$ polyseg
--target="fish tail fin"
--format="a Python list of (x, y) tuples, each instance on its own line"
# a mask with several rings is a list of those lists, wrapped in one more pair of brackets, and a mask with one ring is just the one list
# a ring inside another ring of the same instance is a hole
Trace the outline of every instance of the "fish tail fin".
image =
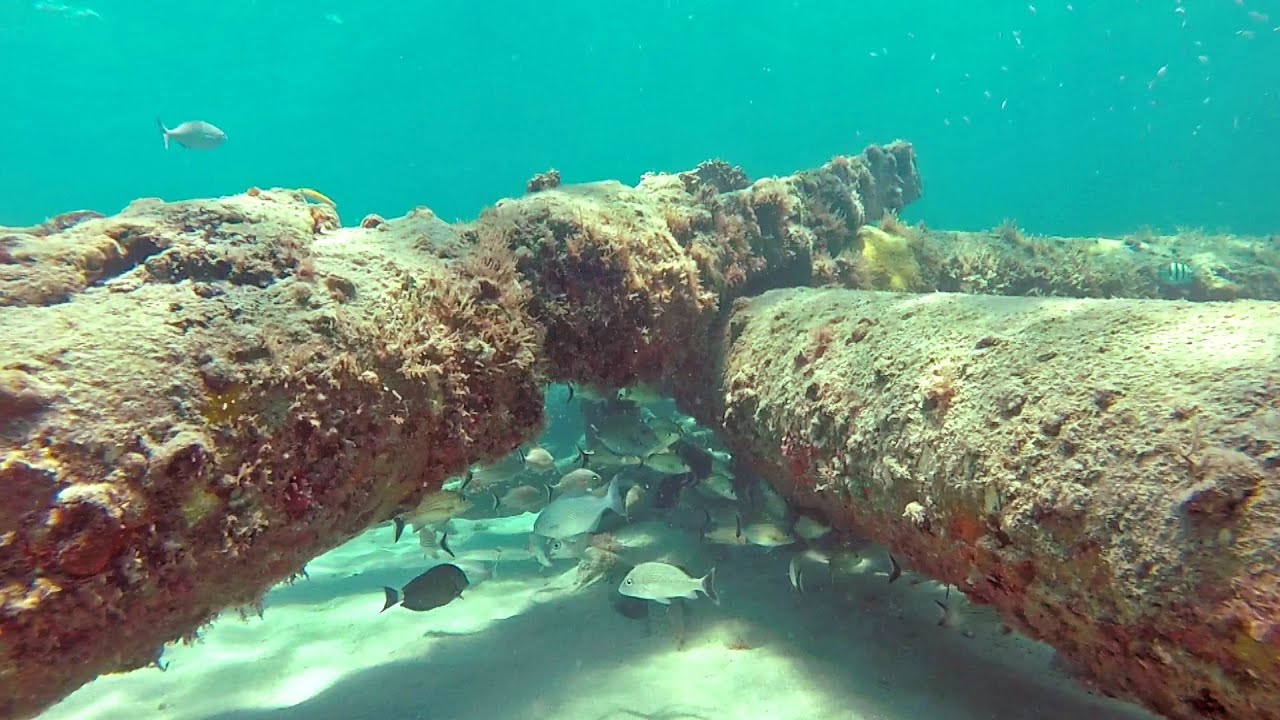
[(620, 516), (627, 516), (624, 497), (621, 491), (621, 485), (616, 474), (611, 480), (608, 489), (608, 507)]
[(445, 552), (451, 557), (456, 558), (456, 556), (453, 551), (449, 548), (448, 543), (448, 532), (443, 533), (439, 543), (441, 549)]
[(588, 452), (580, 444), (576, 446), (579, 454), (579, 459), (582, 467), (585, 468), (588, 466), (590, 457), (595, 454), (592, 452)]
[(498, 495), (496, 491), (491, 491), (490, 494), (493, 500), (493, 504), (490, 512), (496, 515), (498, 511), (501, 504), (501, 499)]
[(393, 543), (398, 542), (402, 535), (405, 528), (405, 520), (401, 517), (398, 516), (393, 518), (394, 528), (394, 534)]
[(714, 566), (707, 575), (702, 579), (700, 589), (714, 604), (719, 605), (720, 599), (715, 584), (715, 577), (716, 571)]
[(162, 135), (165, 149), (168, 150), (170, 145), (170, 131), (164, 124), (159, 116), (156, 116), (156, 123)]
[(399, 594), (394, 588), (383, 586), (385, 597), (384, 605), (380, 613), (394, 606), (400, 602)]

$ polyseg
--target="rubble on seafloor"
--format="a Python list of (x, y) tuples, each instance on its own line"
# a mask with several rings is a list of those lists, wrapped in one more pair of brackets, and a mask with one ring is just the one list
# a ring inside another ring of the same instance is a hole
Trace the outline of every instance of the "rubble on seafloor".
[[(562, 185), (556, 172), (534, 178), (525, 197), (497, 203), (472, 223), (446, 224), (424, 209), (343, 229), (333, 209), (288, 190), (264, 190), (203, 202), (139, 201), (114, 217), (82, 213), (35, 228), (0, 230), (0, 478), (7, 500), (0, 512), (0, 716), (27, 717), (98, 674), (147, 665), (162, 642), (193, 633), (224, 607), (250, 604), (313, 557), (406, 507), (468, 464), (496, 459), (540, 431), (543, 386), (553, 379), (616, 387), (642, 381), (664, 387), (687, 411), (715, 426), (781, 490), (900, 552), (903, 560), (995, 606), (1011, 624), (1053, 644), (1106, 691), (1135, 698), (1172, 717), (1263, 718), (1280, 696), (1277, 482), (1278, 313), (1275, 304), (1056, 299), (909, 294), (935, 290), (1091, 297), (1277, 298), (1276, 239), (1205, 241), (1184, 252), (1177, 237), (1071, 240), (1029, 237), (1006, 227), (991, 233), (939, 233), (895, 220), (921, 190), (912, 147), (899, 141), (783, 178), (750, 179), (725, 162), (623, 184)], [(1173, 261), (1191, 267), (1190, 282), (1162, 283), (1160, 269)], [(808, 284), (903, 292), (765, 291)]]

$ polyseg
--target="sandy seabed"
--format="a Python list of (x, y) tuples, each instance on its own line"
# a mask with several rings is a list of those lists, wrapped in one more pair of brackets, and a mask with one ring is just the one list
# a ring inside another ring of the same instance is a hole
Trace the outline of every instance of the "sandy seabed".
[(153, 668), (97, 679), (42, 715), (43, 720), (161, 719), (166, 720), (458, 720), (761, 719), (780, 720), (1134, 720), (1155, 717), (1132, 706), (1090, 694), (1054, 664), (1051, 649), (1002, 630), (993, 614), (950, 597), (956, 620), (948, 627), (938, 626), (945, 589), (908, 573), (892, 585), (886, 582), (884, 552), (865, 548), (862, 560), (831, 578), (810, 566), (806, 595), (797, 594), (788, 580), (789, 550), (711, 546), (654, 522), (632, 524), (614, 532), (626, 561), (683, 557), (692, 571), (716, 565), (720, 606), (700, 596), (673, 612), (652, 604), (649, 619), (629, 619), (613, 609), (614, 583), (605, 581), (577, 590), (575, 560), (560, 560), (547, 570), (522, 555), (533, 515), (475, 522), (456, 520), (451, 546), (473, 584), (461, 598), (438, 610), (418, 614), (398, 607), (381, 614), (384, 585), (400, 587), (431, 564), (411, 535), (392, 545), (390, 527), (378, 527), (310, 563), (308, 578), (270, 592), (262, 620), (228, 613), (205, 632), (202, 643), (166, 649), (167, 671)]

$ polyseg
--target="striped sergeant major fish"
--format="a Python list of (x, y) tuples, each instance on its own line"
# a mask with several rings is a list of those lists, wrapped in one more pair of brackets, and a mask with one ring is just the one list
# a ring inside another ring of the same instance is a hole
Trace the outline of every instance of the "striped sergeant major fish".
[(1173, 261), (1161, 267), (1157, 273), (1159, 281), (1164, 284), (1173, 285), (1186, 285), (1195, 281), (1195, 273), (1194, 268), (1184, 263), (1177, 261)]

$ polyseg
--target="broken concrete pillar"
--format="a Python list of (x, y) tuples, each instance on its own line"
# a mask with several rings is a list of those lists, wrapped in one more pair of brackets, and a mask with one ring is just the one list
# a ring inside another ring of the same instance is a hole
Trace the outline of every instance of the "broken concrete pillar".
[[(721, 162), (705, 163), (692, 172), (648, 175), (634, 188), (613, 181), (557, 188), (553, 179), (538, 178), (530, 185), (541, 190), (488, 208), (466, 233), (474, 237), (498, 237), (515, 251), (521, 273), (535, 290), (529, 312), (546, 330), (550, 371), (554, 379), (592, 382), (611, 388), (643, 380), (687, 376), (705, 360), (703, 340), (719, 311), (734, 299), (770, 288), (814, 282), (819, 259), (858, 254), (858, 228), (900, 211), (921, 194), (913, 147), (902, 141), (883, 146), (871, 146), (859, 156), (839, 156), (822, 167), (791, 176), (750, 181), (740, 171)], [(854, 260), (850, 264), (876, 272), (884, 262)]]
[[(689, 339), (704, 336), (724, 293), (807, 277), (813, 233), (802, 224), (805, 197), (838, 203), (850, 224), (898, 210), (920, 193), (911, 147), (900, 143), (833, 162), (839, 168), (749, 184), (737, 169), (713, 162), (689, 173), (648, 177), (638, 189), (611, 183), (547, 190), (498, 206), (473, 225), (450, 226), (423, 209), (391, 223), (374, 217), (345, 230), (329, 205), (305, 203), (315, 192), (263, 191), (217, 200), (168, 204), (142, 200), (115, 217), (73, 212), (36, 228), (0, 229), (0, 487), (0, 717), (27, 717), (98, 675), (152, 663), (163, 642), (192, 634), (224, 607), (254, 604), (271, 586), (299, 572), (306, 561), (391, 515), (469, 464), (497, 458), (541, 431), (542, 389), (549, 376), (611, 382), (662, 374), (701, 355)], [(854, 225), (832, 225), (823, 237), (834, 243)], [(532, 189), (556, 185), (550, 175)]]
[(1104, 692), (1135, 698), (1171, 718), (1274, 718), (1280, 705), (1280, 305), (1268, 303), (1189, 304), (1159, 301), (1034, 299), (949, 294), (917, 295), (798, 288), (738, 301), (726, 323), (700, 403), (709, 420), (719, 420), (734, 448), (796, 503), (820, 510), (837, 525), (884, 543), (906, 564), (993, 606), (1011, 625), (1054, 646)]
[(273, 585), (297, 573), (309, 559), (357, 534), (471, 461), (502, 456), (542, 424), (541, 330), (522, 311), (527, 299), (505, 247), (459, 247), (449, 226), (422, 212), (379, 227), (333, 232), (338, 219), (327, 206), (307, 205), (296, 192), (255, 192), (222, 200), (169, 204), (142, 200), (114, 218), (86, 217), (66, 228), (0, 233), (0, 337), (0, 632), (0, 718), (28, 717), (101, 673), (142, 667), (155, 659), (163, 642), (190, 635), (228, 605), (253, 605)]

